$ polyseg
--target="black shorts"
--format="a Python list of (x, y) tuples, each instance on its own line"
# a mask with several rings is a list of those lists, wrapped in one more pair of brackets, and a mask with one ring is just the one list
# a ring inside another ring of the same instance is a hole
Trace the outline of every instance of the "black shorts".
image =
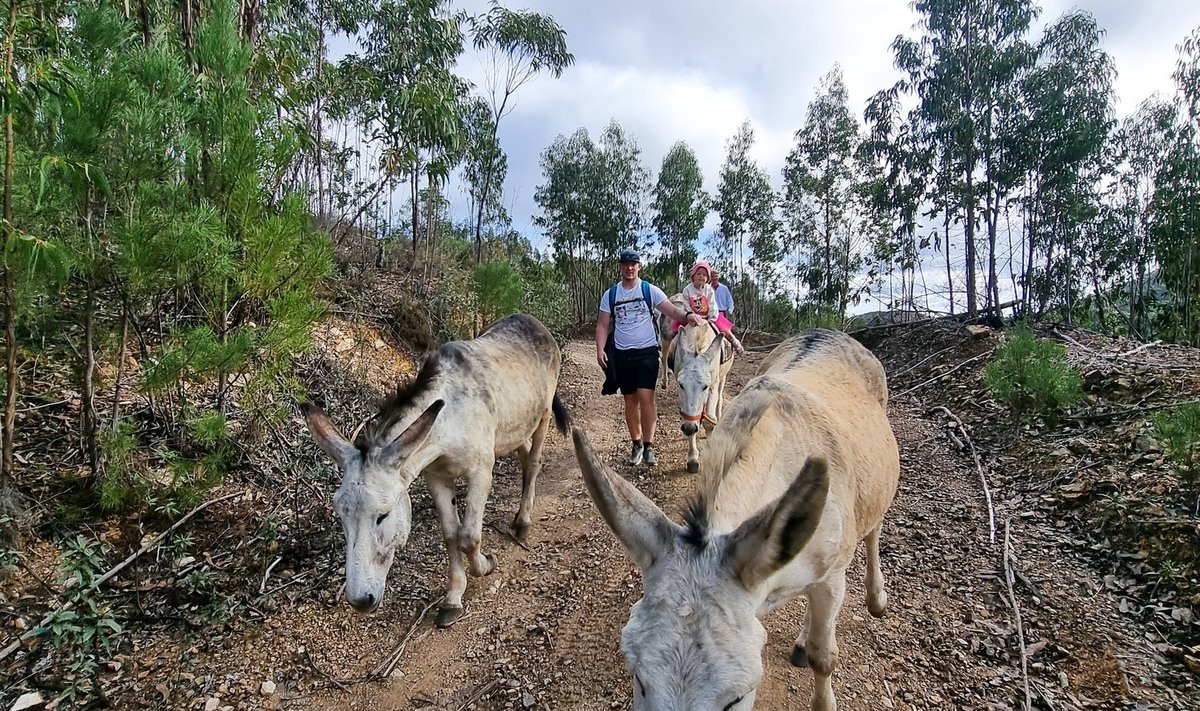
[(639, 389), (655, 390), (659, 371), (660, 351), (658, 347), (649, 347), (640, 349), (616, 350), (614, 356), (614, 368), (617, 383), (622, 394), (627, 395), (635, 393)]

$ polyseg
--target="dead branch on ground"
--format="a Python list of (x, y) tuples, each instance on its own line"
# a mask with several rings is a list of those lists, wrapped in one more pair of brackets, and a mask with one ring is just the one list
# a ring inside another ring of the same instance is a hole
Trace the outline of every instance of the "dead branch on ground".
[(382, 662), (373, 669), (367, 678), (383, 679), (388, 678), (394, 671), (408, 643), (428, 612), (435, 606), (441, 602), (444, 596), (438, 596), (428, 602), (414, 620), (397, 646), (386, 656)]
[(1008, 596), (1014, 615), (1020, 653), (1020, 665), (1024, 689), (1024, 711), (1031, 711), (1031, 694), (1025, 640), (1020, 608), (1015, 597), (1014, 584), (1014, 571), (1010, 538), (1010, 520), (1005, 520), (1003, 562)]
[(918, 389), (942, 379), (956, 372), (971, 363), (991, 355), (993, 350), (991, 349), (967, 359), (951, 369), (901, 392), (893, 397), (900, 397), (909, 394)]

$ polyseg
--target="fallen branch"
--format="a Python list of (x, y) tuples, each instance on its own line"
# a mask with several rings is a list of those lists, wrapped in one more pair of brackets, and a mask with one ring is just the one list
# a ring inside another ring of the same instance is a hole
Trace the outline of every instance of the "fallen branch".
[(1023, 625), (1019, 606), (1015, 598), (1014, 583), (1014, 572), (1010, 539), (1010, 520), (1005, 520), (1003, 560), (1008, 597), (1013, 610), (1018, 637), (1018, 642), (1021, 658), (1021, 670), (1024, 688), (1024, 711), (1031, 711), (1031, 693)]
[(889, 374), (889, 378), (895, 379), (914, 370), (926, 362), (946, 352), (958, 347), (959, 343), (956, 343), (943, 349), (924, 358), (916, 363), (902, 370), (895, 373)]
[(1200, 404), (1200, 400), (1188, 400), (1146, 405), (1142, 404), (1133, 407), (1110, 411), (1061, 415), (1059, 419), (1063, 420), (1086, 421), (1093, 421), (1133, 414), (1138, 414), (1158, 410)]
[(205, 502), (190, 511), (167, 529), (143, 545), (135, 552), (84, 588), (77, 591), (69, 601), (57, 607), (43, 618), (39, 624), (28, 631), (15, 641), (0, 651), (0, 662), (20, 648), (21, 644), (39, 633), (42, 628), (52, 620), (54, 615), (62, 611), (69, 610), (85, 594), (98, 588), (111, 579), (145, 553), (155, 547), (170, 534), (182, 526), (197, 513), (212, 505), (243, 495), (241, 491)]
[(971, 453), (985, 496), (988, 508), (990, 537), (990, 541), (994, 543), (996, 539), (995, 509), (990, 489), (982, 463), (973, 442), (967, 433), (964, 423), (952, 412), (944, 406), (936, 406), (926, 412), (942, 411), (955, 422), (964, 441)]
[(973, 362), (992, 355), (992, 350), (989, 350), (967, 359), (951, 369), (897, 394), (893, 397), (900, 397), (908, 394), (920, 388), (942, 379), (960, 370), (967, 365)]
[(463, 704), (458, 707), (456, 711), (463, 711), (480, 699), (486, 694), (496, 688), (499, 684), (498, 680), (494, 679), (488, 683), (483, 685), (470, 696)]
[(510, 530), (505, 529), (493, 523), (487, 523), (488, 527), (494, 531), (503, 535), (504, 535), (521, 548), (527, 551), (532, 552), (531, 548), (522, 541), (518, 539), (514, 533)]
[(282, 557), (277, 557), (267, 568), (260, 584), (259, 593), (261, 595), (265, 593), (266, 584), (269, 579), (271, 572), (278, 563), (282, 561)]
[(408, 643), (430, 609), (441, 602), (444, 596), (438, 596), (428, 602), (415, 619), (397, 646), (373, 669), (367, 678), (385, 679), (389, 677), (395, 669)]

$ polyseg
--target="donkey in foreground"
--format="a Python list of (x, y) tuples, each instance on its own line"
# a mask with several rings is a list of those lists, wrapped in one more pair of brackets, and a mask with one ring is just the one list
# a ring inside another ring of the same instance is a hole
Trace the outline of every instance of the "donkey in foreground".
[(724, 391), (728, 375), (733, 366), (733, 348), (711, 325), (695, 326), (689, 325), (680, 328), (672, 348), (671, 361), (675, 371), (679, 394), (679, 409), (682, 431), (689, 439), (687, 470), (691, 474), (699, 471), (699, 432), (701, 425), (710, 431), (722, 415)]
[[(396, 549), (406, 544), (411, 528), (410, 486), (422, 472), (436, 507), (449, 559), (449, 584), (437, 617), (437, 625), (447, 627), (460, 617), (468, 570), (477, 577), (492, 573), (496, 565), (493, 557), (480, 551), (484, 510), (491, 488), (495, 458), (519, 451), (523, 475), (522, 498), (512, 526), (517, 540), (523, 539), (529, 528), (542, 447), (552, 416), (564, 434), (569, 424), (566, 409), (555, 393), (561, 369), (561, 353), (551, 333), (534, 317), (518, 313), (494, 323), (474, 340), (448, 342), (426, 359), (415, 381), (392, 396), (353, 444), (343, 437), (327, 415), (309, 402), (301, 406), (312, 436), (345, 473), (333, 504), (342, 522), (346, 539), (346, 596), (353, 608), (370, 612), (380, 605)], [(467, 479), (465, 517), (460, 521), (454, 486), (459, 478)]]
[(808, 599), (803, 626), (790, 657), (793, 665), (814, 669), (812, 710), (831, 711), (837, 707), (830, 678), (839, 657), (834, 625), (845, 594), (845, 572), (861, 539), (867, 542), (867, 607), (876, 618), (884, 614), (887, 600), (879, 562), (879, 539), (884, 515), (895, 495), (899, 474), (898, 449), (886, 415), (887, 392), (883, 367), (865, 348), (843, 334), (817, 329), (784, 341), (766, 360), (762, 371), (731, 403), (711, 435), (697, 497), (686, 515), (686, 526), (678, 526), (632, 484), (609, 471), (595, 455), (581, 429), (573, 431), (576, 451), (588, 490), (603, 517), (643, 572), (644, 597), (634, 605), (622, 635), (622, 649), (635, 680), (634, 709), (641, 711), (745, 711), (753, 705), (763, 671), (760, 653), (767, 636), (757, 617), (803, 593)]

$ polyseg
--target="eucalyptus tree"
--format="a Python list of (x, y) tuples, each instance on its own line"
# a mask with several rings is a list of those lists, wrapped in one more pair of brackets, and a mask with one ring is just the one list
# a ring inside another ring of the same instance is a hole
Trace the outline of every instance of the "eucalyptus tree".
[(867, 224), (876, 227), (876, 257), (887, 261), (889, 276), (898, 266), (901, 279), (899, 300), (893, 298), (891, 304), (915, 309), (915, 285), (922, 252), (934, 240), (929, 236), (918, 238), (921, 206), (932, 167), (913, 120), (901, 113), (902, 109), (897, 89), (877, 92), (870, 98), (864, 111), (866, 129), (858, 150), (858, 157), (862, 164), (862, 181), (859, 188), (867, 215)]
[(461, 24), (466, 18), (460, 13), (448, 13), (446, 0), (383, 0), (365, 24), (362, 56), (348, 55), (341, 65), (359, 92), (361, 116), (370, 139), (384, 142), (382, 168), (386, 185), (393, 176), (407, 176), (412, 214), (413, 255), (417, 254), (420, 229), (420, 180), (423, 175), (431, 182), (444, 182), (461, 158), (465, 140), (464, 115), (469, 87), (452, 69), (465, 48)]
[(1155, 251), (1162, 268), (1160, 272), (1172, 298), (1172, 317), (1164, 329), (1164, 335), (1196, 345), (1200, 344), (1200, 247), (1197, 243), (1200, 232), (1200, 27), (1196, 27), (1178, 46), (1179, 58), (1173, 75), (1176, 85), (1174, 104), (1177, 114), (1177, 129), (1159, 176), (1155, 198), (1155, 207), (1158, 218), (1155, 227)]
[(480, 155), (491, 160), (483, 160), (472, 186), (475, 215), (476, 261), (482, 257), (482, 231), (490, 194), (499, 191), (504, 181), (495, 179), (504, 168), (499, 164), (503, 154), (498, 147), (499, 122), (515, 108), (510, 102), (516, 92), (542, 72), (548, 72), (556, 78), (560, 77), (565, 69), (574, 63), (574, 56), (568, 51), (565, 32), (552, 17), (527, 10), (514, 11), (501, 6), (497, 0), (492, 0), (490, 10), (481, 17), (472, 20), (474, 47), (488, 52), (487, 89), (490, 100), (490, 141), (483, 135), (484, 152)]
[(727, 143), (727, 155), (720, 172), (718, 187), (713, 206), (720, 219), (719, 229), (713, 236), (715, 250), (721, 263), (732, 265), (739, 278), (747, 274), (747, 250), (753, 260), (756, 247), (763, 252), (760, 258), (768, 258), (779, 253), (778, 222), (774, 214), (776, 197), (771, 187), (768, 173), (748, 156), (756, 138), (750, 122), (746, 119)]
[(796, 131), (794, 147), (787, 157), (783, 173), (784, 192), (781, 208), (789, 228), (788, 242), (790, 250), (797, 254), (797, 266), (806, 273), (810, 296), (822, 308), (843, 313), (847, 302), (850, 280), (859, 263), (854, 251), (855, 188), (858, 182), (856, 155), (860, 140), (858, 123), (848, 107), (848, 95), (839, 65), (835, 65), (822, 79), (816, 97), (809, 103), (803, 127)]
[(960, 214), (964, 230), (967, 311), (972, 314), (978, 313), (978, 249), (976, 233), (982, 199), (988, 242), (988, 301), (996, 307), (996, 224), (998, 212), (1007, 192), (1014, 187), (1011, 168), (1004, 166), (1005, 136), (996, 118), (1012, 113), (1018, 79), (1032, 57), (1024, 38), (1038, 10), (1032, 0), (915, 0), (912, 7), (920, 14), (924, 35), (918, 40), (899, 37), (893, 45), (897, 65), (907, 76), (903, 87), (919, 96), (921, 119), (930, 125), (922, 131), (931, 138), (931, 148), (945, 166), (944, 180), (935, 185), (946, 210)]
[(485, 99), (476, 96), (468, 104), (465, 116), (465, 126), (467, 134), (466, 149), (461, 167), (462, 174), (466, 182), (476, 222), (476, 254), (477, 262), (481, 257), (481, 226), (485, 223), (507, 224), (509, 218), (501, 201), (503, 183), (507, 173), (508, 160), (497, 139), (492, 111)]
[(533, 222), (545, 231), (576, 289), (574, 299), (577, 318), (583, 319), (595, 312), (593, 297), (598, 298), (600, 284), (611, 277), (611, 268), (621, 247), (638, 244), (645, 230), (645, 215), (649, 192), (649, 171), (642, 165), (636, 140), (614, 120), (603, 131), (598, 142), (593, 142), (586, 129), (579, 129), (570, 136), (559, 135), (540, 155), (544, 181), (536, 190), (534, 198), (541, 211)]
[[(1100, 46), (1104, 32), (1089, 13), (1074, 11), (1048, 26), (1038, 46), (1039, 61), (1023, 80), (1027, 119), (1013, 123), (1022, 139), (1030, 184), (1028, 192), (1029, 227), (1025, 283), (1038, 285), (1038, 312), (1043, 312), (1052, 301), (1062, 304), (1069, 317), (1080, 285), (1082, 272), (1095, 290), (1101, 289), (1101, 246), (1096, 241), (1102, 233), (1098, 228), (1101, 181), (1110, 171), (1105, 154), (1114, 121), (1112, 116), (1114, 65), (1111, 58)], [(1042, 256), (1042, 267), (1038, 271), (1036, 255)]]
[(703, 176), (696, 155), (686, 142), (680, 141), (673, 145), (664, 157), (653, 193), (653, 213), (652, 224), (662, 250), (662, 259), (673, 266), (676, 290), (682, 287), (679, 276), (681, 267), (691, 264), (698, 256), (695, 244), (709, 211), (710, 198), (703, 189)]
[(1153, 97), (1142, 102), (1134, 112), (1123, 120), (1112, 138), (1112, 159), (1118, 171), (1115, 179), (1108, 188), (1108, 203), (1111, 207), (1112, 217), (1120, 226), (1120, 231), (1109, 232), (1115, 239), (1113, 260), (1122, 267), (1126, 287), (1131, 335), (1141, 338), (1148, 338), (1150, 325), (1147, 299), (1150, 279), (1156, 265), (1155, 224), (1154, 202), (1159, 180), (1164, 176), (1168, 157), (1162, 146), (1170, 146), (1176, 134), (1176, 113), (1173, 106), (1159, 98)]

